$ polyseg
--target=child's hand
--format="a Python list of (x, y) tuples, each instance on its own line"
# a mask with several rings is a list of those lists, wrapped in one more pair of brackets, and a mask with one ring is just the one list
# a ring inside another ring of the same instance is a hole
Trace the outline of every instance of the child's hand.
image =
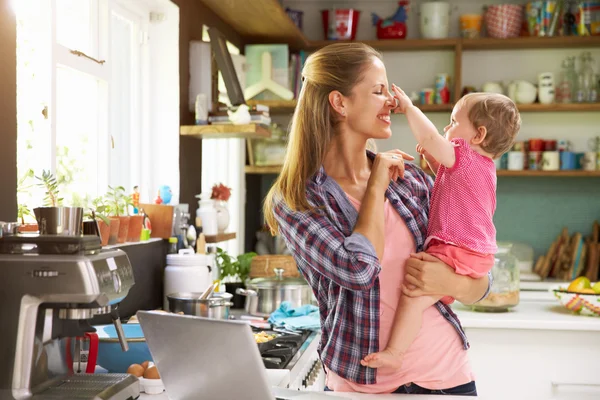
[(419, 144), (417, 144), (416, 149), (416, 150), (419, 154), (423, 155), (426, 160), (429, 161), (435, 161), (433, 157)]
[(393, 111), (396, 113), (405, 113), (413, 104), (409, 97), (405, 93), (403, 90), (394, 84), (392, 84), (392, 89), (394, 93), (394, 97), (396, 100), (398, 105)]

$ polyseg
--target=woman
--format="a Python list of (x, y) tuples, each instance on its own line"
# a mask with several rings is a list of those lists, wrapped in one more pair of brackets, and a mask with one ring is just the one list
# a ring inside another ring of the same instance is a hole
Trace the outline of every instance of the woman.
[(484, 297), (489, 287), (489, 278), (474, 279), (458, 275), (437, 259), (420, 252), (425, 238), (432, 182), (428, 176), (415, 166), (402, 162), (411, 157), (397, 150), (376, 154), (367, 150), (370, 139), (386, 139), (391, 136), (390, 113), (396, 103), (389, 91), (385, 68), (379, 53), (367, 45), (356, 43), (329, 45), (311, 55), (303, 68), (303, 85), (292, 122), (288, 149), (282, 171), (265, 201), (264, 210), (267, 221), (272, 230), (282, 235), (300, 270), (311, 286), (319, 304), (322, 333), (319, 353), (327, 372), (327, 385), (330, 390), (375, 393), (429, 393), (475, 395), (476, 390), (466, 351), (469, 344), (457, 318), (448, 306), (438, 303), (424, 312), (422, 330), (405, 355), (401, 370), (373, 369), (362, 366), (360, 362), (364, 356), (384, 348), (388, 340), (397, 304), (402, 291), (410, 296), (433, 294), (451, 296), (464, 303), (473, 303)]

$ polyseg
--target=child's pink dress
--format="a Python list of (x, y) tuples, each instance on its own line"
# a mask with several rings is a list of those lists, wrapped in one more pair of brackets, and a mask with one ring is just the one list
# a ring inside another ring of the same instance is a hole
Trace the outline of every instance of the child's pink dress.
[[(431, 197), (428, 231), (428, 235), (425, 245), (426, 252), (440, 259), (455, 269), (458, 274), (478, 278), (486, 275), (494, 265), (494, 255), (497, 249), (496, 242), (496, 232), (493, 220), (496, 204), (496, 169), (493, 160), (474, 151), (464, 139), (452, 139), (452, 143), (455, 147), (455, 164), (451, 169), (440, 164)], [(441, 300), (446, 303), (451, 303), (454, 299), (446, 297)]]

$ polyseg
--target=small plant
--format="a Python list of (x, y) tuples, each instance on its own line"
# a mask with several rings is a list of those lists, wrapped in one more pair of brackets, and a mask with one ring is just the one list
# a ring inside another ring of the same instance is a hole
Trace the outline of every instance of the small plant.
[(105, 224), (110, 225), (110, 221), (108, 217), (109, 207), (104, 198), (100, 196), (92, 200), (92, 206), (91, 211), (86, 214), (86, 217), (93, 219), (100, 218)]
[(106, 196), (108, 204), (108, 209), (110, 214), (117, 216), (125, 215), (128, 205), (128, 201), (129, 197), (125, 193), (125, 189), (123, 186), (119, 186), (115, 187), (109, 186), (109, 190)]
[(42, 170), (42, 177), (36, 176), (34, 177), (41, 182), (37, 186), (45, 189), (44, 206), (49, 207), (62, 207), (63, 198), (59, 197), (58, 183), (56, 178), (50, 171)]
[[(24, 175), (20, 177), (17, 183), (17, 196), (21, 195), (29, 190), (33, 185), (28, 183), (29, 179), (34, 177), (34, 172), (32, 169), (28, 169)], [(21, 224), (25, 224), (25, 217), (33, 217), (33, 214), (27, 205), (23, 204), (18, 204), (18, 213), (17, 217)]]
[(216, 260), (219, 270), (220, 280), (229, 277), (233, 280), (239, 279), (241, 282), (245, 282), (248, 278), (250, 271), (251, 261), (257, 254), (253, 252), (245, 253), (240, 255), (236, 258), (231, 256), (221, 248), (217, 248)]
[(216, 200), (228, 201), (231, 195), (231, 188), (230, 188), (226, 186), (221, 183), (217, 184), (216, 184), (212, 187), (211, 198), (211, 199)]

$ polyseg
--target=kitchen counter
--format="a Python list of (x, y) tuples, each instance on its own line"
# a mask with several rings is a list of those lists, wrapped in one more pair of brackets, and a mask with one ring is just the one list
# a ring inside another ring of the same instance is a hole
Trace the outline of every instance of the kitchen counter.
[(507, 312), (499, 313), (488, 313), (472, 311), (459, 303), (453, 304), (453, 309), (458, 316), (464, 329), (475, 328), (528, 329), (541, 330), (580, 331), (600, 332), (600, 318), (575, 315), (561, 305), (556, 300), (553, 302), (539, 302), (523, 301), (517, 306)]

